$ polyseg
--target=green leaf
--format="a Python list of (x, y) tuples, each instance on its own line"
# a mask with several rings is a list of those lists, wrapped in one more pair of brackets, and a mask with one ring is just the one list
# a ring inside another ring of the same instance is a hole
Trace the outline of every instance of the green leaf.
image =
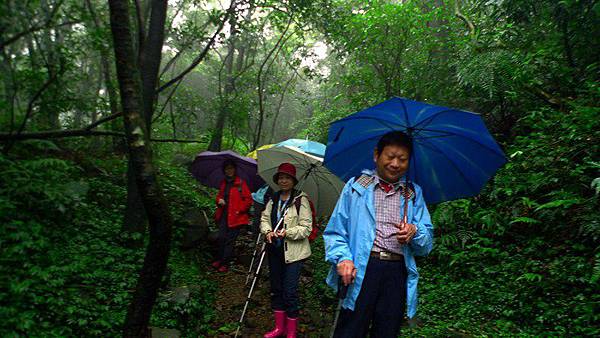
[(529, 217), (524, 217), (518, 217), (514, 219), (510, 222), (510, 224), (519, 223), (525, 223), (532, 224), (541, 223), (540, 221)]
[(538, 211), (544, 209), (561, 207), (568, 208), (575, 204), (579, 203), (579, 201), (575, 199), (567, 199), (565, 200), (557, 200), (543, 204), (536, 208), (535, 210)]
[(590, 187), (595, 190), (595, 194), (597, 195), (600, 194), (600, 177), (598, 177), (591, 181)]

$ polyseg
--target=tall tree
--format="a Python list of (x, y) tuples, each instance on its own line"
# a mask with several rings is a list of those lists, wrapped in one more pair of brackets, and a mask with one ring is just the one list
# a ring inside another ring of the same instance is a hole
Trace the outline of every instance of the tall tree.
[[(156, 170), (153, 163), (148, 126), (143, 113), (144, 106), (143, 102), (141, 69), (136, 60), (133, 44), (128, 2), (124, 0), (109, 0), (110, 18), (115, 54), (120, 92), (130, 161), (136, 181), (149, 221), (150, 237), (144, 261), (133, 298), (128, 310), (123, 329), (123, 337), (148, 337), (148, 325), (153, 307), (168, 261), (172, 231), (172, 218), (161, 188), (158, 182)], [(153, 0), (153, 15), (157, 21), (164, 23), (166, 12), (167, 0)]]

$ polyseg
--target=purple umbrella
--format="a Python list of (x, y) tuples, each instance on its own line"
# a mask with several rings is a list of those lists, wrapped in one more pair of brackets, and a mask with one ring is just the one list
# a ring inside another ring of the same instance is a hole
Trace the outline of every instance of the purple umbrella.
[(234, 162), (236, 166), (236, 174), (241, 178), (246, 181), (251, 191), (255, 191), (266, 183), (263, 180), (257, 173), (257, 163), (254, 159), (242, 156), (230, 150), (218, 152), (205, 151), (197, 155), (191, 166), (190, 171), (192, 174), (201, 184), (218, 189), (225, 176), (222, 169), (223, 164), (226, 160), (230, 160)]

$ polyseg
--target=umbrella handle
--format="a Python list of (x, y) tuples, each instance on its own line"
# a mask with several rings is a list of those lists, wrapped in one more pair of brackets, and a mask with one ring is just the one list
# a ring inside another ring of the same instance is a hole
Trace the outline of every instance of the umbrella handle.
[(403, 224), (408, 224), (408, 217), (407, 219), (408, 213), (408, 205), (409, 201), (410, 193), (408, 186), (408, 174), (406, 174), (404, 190), (403, 189), (404, 200), (405, 198), (403, 217)]

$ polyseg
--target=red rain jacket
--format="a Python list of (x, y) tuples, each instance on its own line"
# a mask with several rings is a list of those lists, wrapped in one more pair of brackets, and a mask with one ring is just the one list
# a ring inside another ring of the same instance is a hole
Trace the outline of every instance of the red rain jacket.
[[(244, 225), (249, 224), (249, 210), (252, 204), (252, 200), (251, 193), (245, 181), (236, 176), (229, 192), (227, 223), (229, 228), (235, 228)], [(217, 208), (214, 218), (216, 223), (218, 224), (224, 211), (224, 206), (219, 206), (218, 201), (224, 197), (225, 181), (224, 179), (220, 184), (220, 188), (216, 198)]]

